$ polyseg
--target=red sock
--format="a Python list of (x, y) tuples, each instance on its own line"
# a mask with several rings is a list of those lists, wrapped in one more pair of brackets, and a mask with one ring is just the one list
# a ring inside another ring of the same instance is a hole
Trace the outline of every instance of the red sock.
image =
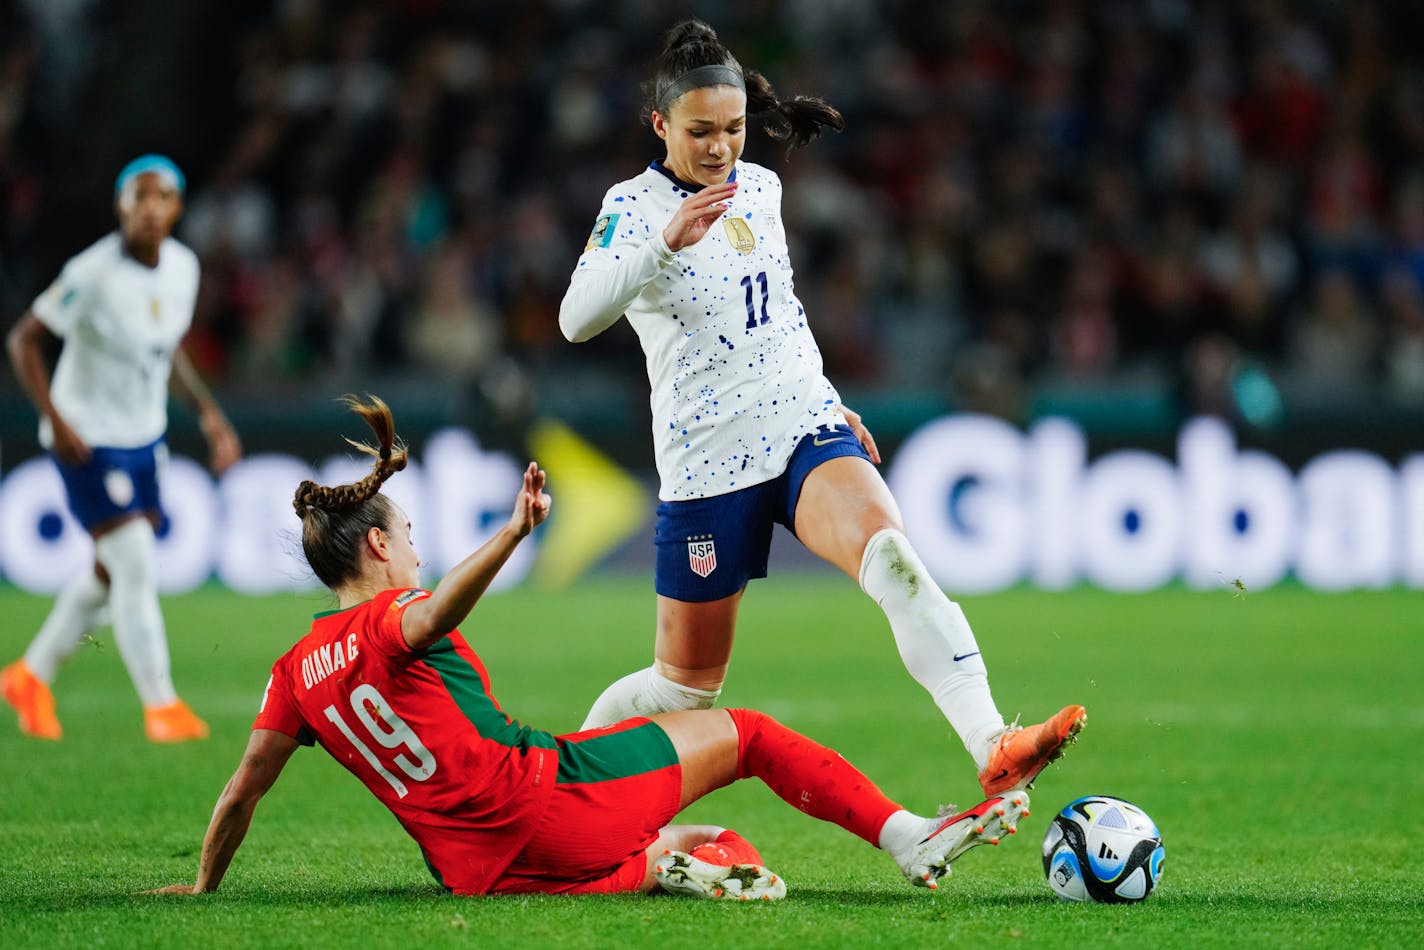
[(738, 778), (756, 776), (781, 798), (808, 815), (834, 823), (878, 847), (880, 831), (891, 814), (901, 810), (901, 806), (887, 798), (873, 782), (836, 752), (786, 727), (770, 717), (753, 710), (728, 709), (738, 730)]
[(763, 865), (762, 859), (754, 846), (735, 831), (726, 828), (714, 841), (697, 846), (689, 852), (690, 856), (710, 864), (729, 867), (735, 864), (746, 864)]

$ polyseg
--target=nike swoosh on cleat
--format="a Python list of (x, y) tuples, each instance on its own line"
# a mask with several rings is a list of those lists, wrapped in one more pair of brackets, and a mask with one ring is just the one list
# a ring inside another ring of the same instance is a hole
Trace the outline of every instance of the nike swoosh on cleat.
[(992, 782), (996, 782), (1008, 776), (1009, 774), (1008, 769), (1004, 769), (990, 781)]
[(958, 662), (971, 657), (979, 655), (980, 651), (975, 651), (961, 655), (957, 654), (953, 656), (953, 661)]

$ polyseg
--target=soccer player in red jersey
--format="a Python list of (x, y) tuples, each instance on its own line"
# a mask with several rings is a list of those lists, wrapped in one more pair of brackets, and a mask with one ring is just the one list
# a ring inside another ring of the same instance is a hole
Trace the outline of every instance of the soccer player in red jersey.
[(714, 899), (775, 900), (785, 895), (785, 881), (767, 869), (751, 843), (722, 827), (669, 824), (678, 812), (708, 792), (753, 775), (802, 812), (839, 825), (889, 853), (913, 884), (933, 888), (958, 856), (981, 843), (997, 843), (1028, 811), (1025, 791), (1004, 792), (958, 815), (917, 817), (893, 802), (841, 756), (752, 709), (689, 710), (629, 719), (605, 728), (557, 736), (508, 717), (494, 698), (485, 666), (457, 629), (515, 548), (549, 513), (544, 471), (530, 463), (509, 521), (492, 539), (453, 568), (433, 591), (419, 588), (420, 559), (411, 541), (411, 523), (379, 487), (407, 462), (387, 405), (348, 397), (348, 404), (371, 425), (380, 447), (356, 446), (376, 457), (372, 472), (358, 483), (331, 487), (302, 482), (293, 503), (303, 523), (303, 550), (316, 575), (338, 596), (338, 610), (316, 617), (310, 632), (276, 662), (242, 761), (218, 800), (205, 837), (195, 883), (160, 888), (159, 893), (191, 894), (217, 890), (250, 824), (255, 808), (299, 746), (319, 743), (387, 807), (416, 842), (436, 879), (449, 891), (466, 895), (539, 892), (577, 894), (663, 890)]

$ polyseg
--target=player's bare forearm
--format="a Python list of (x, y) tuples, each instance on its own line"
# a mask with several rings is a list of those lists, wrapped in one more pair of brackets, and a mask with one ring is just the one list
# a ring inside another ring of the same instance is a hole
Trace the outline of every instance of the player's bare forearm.
[(66, 464), (75, 465), (87, 462), (90, 457), (90, 448), (54, 406), (51, 396), (51, 378), (44, 350), (47, 341), (54, 339), (54, 334), (29, 310), (7, 335), (6, 348), (17, 377), (23, 389), (41, 415), (49, 421), (53, 439), (51, 450), (56, 458)]
[(45, 338), (51, 334), (32, 312), (27, 311), (5, 337), (7, 354), (21, 387), (42, 415), (52, 418), (56, 415), (50, 396), (50, 373), (44, 357), (43, 346)]
[(547, 517), (552, 499), (543, 491), (547, 475), (532, 461), (523, 474), (523, 482), (510, 519), (491, 539), (449, 571), (429, 597), (411, 604), (402, 615), (401, 629), (405, 640), (412, 649), (422, 649), (439, 640), (463, 622), (523, 538)]
[(218, 800), (204, 838), (196, 880), (192, 885), (173, 885), (148, 892), (158, 894), (194, 894), (217, 890), (250, 825), (257, 804), (275, 782), (298, 744), (295, 739), (274, 730), (254, 729), (240, 765), (228, 782)]
[(241, 768), (229, 781), (218, 801), (204, 837), (195, 883), (171, 885), (146, 892), (153, 894), (173, 894), (188, 895), (216, 891), (248, 830), (260, 795), (248, 797), (237, 795)]
[(234, 781), (230, 781), (216, 805), (212, 819), (204, 838), (197, 877), (193, 887), (193, 893), (203, 893), (217, 890), (236, 852), (248, 832), (258, 798), (237, 798), (232, 795)]
[(173, 372), (171, 378), (171, 389), (193, 409), (196, 413), (200, 414), (209, 407), (216, 408), (216, 403), (210, 391), (183, 346), (180, 345), (173, 355)]
[(210, 446), (210, 467), (215, 474), (220, 474), (241, 458), (242, 450), (238, 436), (207, 387), (185, 350), (180, 346), (174, 356), (170, 389), (187, 401), (197, 414), (199, 427)]

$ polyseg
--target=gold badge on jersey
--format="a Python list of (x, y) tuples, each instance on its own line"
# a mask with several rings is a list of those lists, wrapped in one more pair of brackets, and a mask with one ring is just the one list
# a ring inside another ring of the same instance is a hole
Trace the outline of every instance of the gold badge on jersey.
[(150, 311), (154, 320), (158, 320), (161, 319), (161, 309), (159, 300), (156, 296), (150, 298)]
[(756, 240), (751, 228), (743, 218), (737, 217), (723, 217), (723, 224), (729, 241), (738, 252), (744, 255), (749, 254), (755, 248)]

